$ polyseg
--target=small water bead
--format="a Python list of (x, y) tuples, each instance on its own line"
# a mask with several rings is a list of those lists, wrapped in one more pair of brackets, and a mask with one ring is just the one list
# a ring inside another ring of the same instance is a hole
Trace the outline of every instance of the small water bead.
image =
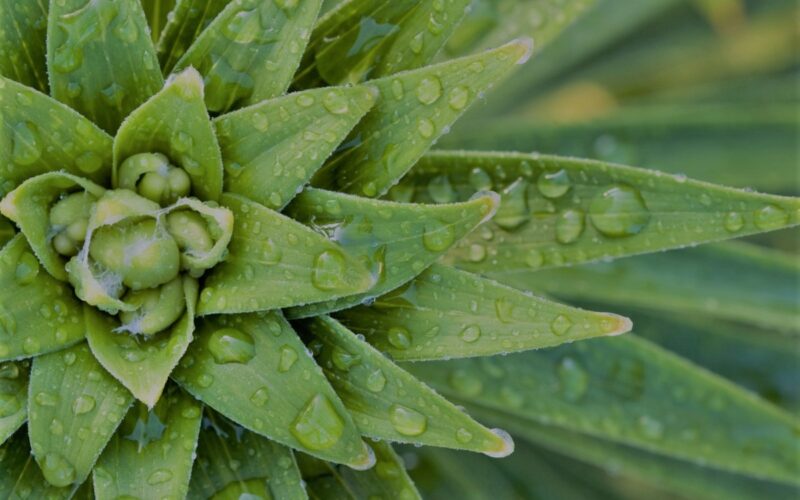
[(459, 428), (456, 432), (456, 437), (457, 441), (463, 444), (469, 443), (473, 438), (472, 433), (468, 430), (464, 428)]
[(350, 368), (360, 362), (360, 357), (349, 352), (337, 346), (335, 346), (331, 354), (331, 359), (334, 365), (340, 370), (345, 372), (350, 370)]
[(562, 169), (554, 172), (545, 172), (540, 175), (537, 181), (537, 188), (542, 195), (548, 198), (554, 199), (559, 198), (566, 194), (571, 187), (571, 181), (569, 175), (566, 170)]
[(452, 203), (455, 199), (455, 192), (447, 175), (441, 175), (433, 178), (428, 182), (427, 189), (428, 193), (436, 203)]
[(323, 97), (323, 105), (327, 111), (333, 114), (345, 114), (349, 112), (349, 103), (347, 97), (340, 92), (334, 91), (327, 91)]
[(387, 341), (394, 347), (401, 350), (405, 350), (410, 347), (412, 342), (410, 333), (405, 327), (390, 327), (387, 333)]
[(76, 479), (76, 472), (74, 466), (61, 455), (57, 453), (48, 453), (40, 463), (42, 472), (46, 480), (52, 485), (58, 487), (66, 487), (71, 485)]
[(199, 387), (203, 388), (207, 388), (211, 386), (214, 382), (214, 378), (211, 374), (204, 373), (197, 377), (196, 382)]
[(20, 373), (19, 368), (17, 364), (12, 362), (0, 364), (0, 379), (12, 380), (18, 378)]
[(392, 81), (391, 90), (393, 97), (397, 100), (401, 100), (404, 96), (404, 90), (402, 81), (400, 79), (396, 79)]
[(208, 343), (208, 348), (216, 363), (220, 364), (239, 363), (248, 363), (255, 355), (255, 348), (254, 341), (251, 335), (238, 329), (230, 328), (226, 328), (215, 331), (210, 337)]
[(445, 250), (451, 246), (455, 240), (455, 229), (453, 225), (438, 221), (433, 220), (426, 222), (423, 237), (423, 244), (429, 251), (436, 252), (440, 252)]
[(632, 187), (624, 185), (616, 185), (595, 196), (590, 204), (589, 211), (590, 220), (597, 230), (606, 236), (613, 237), (631, 236), (639, 233), (649, 222), (651, 215), (639, 191)]
[(306, 94), (300, 94), (296, 99), (297, 104), (303, 107), (308, 107), (312, 106), (315, 102), (315, 98), (313, 96)]
[(117, 22), (113, 30), (114, 35), (122, 41), (126, 43), (134, 43), (138, 38), (139, 34), (136, 23), (130, 14), (122, 20)]
[(539, 251), (535, 249), (530, 249), (525, 255), (525, 262), (529, 267), (533, 269), (537, 269), (541, 267), (544, 263), (544, 258), (543, 254)]
[(583, 211), (572, 209), (561, 212), (557, 217), (555, 227), (556, 235), (556, 239), (559, 243), (566, 244), (575, 242), (580, 236), (585, 228), (584, 223), (585, 217)]
[(30, 165), (38, 161), (44, 151), (41, 145), (41, 140), (36, 125), (30, 122), (19, 122), (13, 129), (13, 147), (11, 156), (13, 161), (18, 165), (23, 166)]
[(564, 315), (559, 315), (552, 321), (551, 326), (551, 330), (554, 334), (558, 336), (562, 336), (568, 332), (573, 325), (572, 321)]
[(376, 369), (367, 376), (366, 385), (367, 389), (371, 391), (376, 393), (382, 391), (386, 384), (386, 379), (383, 373), (380, 369)]
[(724, 221), (723, 223), (726, 230), (730, 232), (737, 232), (741, 230), (744, 226), (744, 217), (740, 213), (736, 212), (730, 212), (725, 215)]
[(470, 244), (468, 255), (470, 261), (475, 262), (481, 262), (485, 259), (487, 255), (487, 251), (485, 246), (480, 244)]
[(343, 420), (329, 399), (321, 394), (316, 394), (297, 416), (290, 427), (290, 433), (304, 446), (312, 450), (323, 450), (334, 446), (340, 439), (344, 431), (345, 425)]
[(46, 392), (39, 392), (34, 396), (34, 400), (38, 405), (48, 407), (53, 407), (57, 405), (59, 401), (58, 395)]
[(465, 342), (470, 343), (474, 343), (480, 338), (481, 334), (481, 328), (477, 325), (468, 325), (460, 332), (459, 337)]
[(96, 400), (92, 396), (86, 395), (82, 395), (77, 397), (73, 403), (72, 410), (75, 415), (82, 415), (90, 412), (94, 410), (96, 405)]
[(503, 323), (510, 323), (514, 321), (514, 318), (513, 318), (515, 306), (512, 302), (505, 298), (499, 298), (495, 300), (495, 310), (497, 318)]
[(338, 250), (331, 249), (323, 252), (317, 256), (312, 273), (312, 282), (314, 286), (321, 290), (337, 290), (345, 285), (346, 264), (344, 255)]
[(503, 190), (501, 197), (501, 203), (493, 220), (498, 226), (508, 231), (512, 231), (520, 227), (531, 219), (530, 218), (527, 197), (528, 182), (523, 178), (519, 178)]
[(427, 428), (427, 417), (420, 412), (398, 404), (395, 404), (390, 407), (390, 421), (395, 430), (399, 433), (405, 436), (418, 436), (424, 433)]
[(170, 144), (172, 148), (176, 151), (180, 153), (184, 153), (190, 150), (194, 146), (194, 141), (192, 137), (187, 133), (180, 130), (176, 130), (172, 135)]
[(158, 469), (148, 476), (147, 483), (151, 485), (156, 485), (165, 483), (173, 479), (173, 474), (169, 470), (163, 469)]
[(257, 131), (262, 132), (266, 132), (269, 128), (269, 119), (265, 113), (259, 112), (254, 112), (251, 117), (251, 122), (253, 126)]
[(29, 336), (23, 342), (23, 351), (27, 354), (38, 354), (41, 348), (41, 344), (39, 340), (35, 337)]
[(469, 101), (470, 92), (468, 88), (464, 86), (455, 86), (450, 92), (448, 98), (448, 103), (451, 108), (456, 111), (460, 111), (464, 109), (467, 105)]
[(436, 131), (436, 127), (434, 123), (430, 119), (426, 118), (421, 118), (418, 122), (417, 129), (419, 133), (423, 138), (428, 139), (434, 135)]
[(416, 89), (416, 95), (418, 99), (422, 104), (429, 105), (437, 101), (442, 96), (442, 87), (441, 82), (437, 76), (430, 76), (423, 79), (418, 85)]
[(18, 284), (22, 286), (28, 285), (34, 282), (39, 274), (40, 270), (39, 260), (30, 252), (23, 252), (18, 260), (15, 271), (15, 279)]
[(588, 387), (589, 379), (588, 375), (581, 365), (576, 360), (571, 357), (565, 357), (560, 361), (556, 367), (556, 375), (559, 380), (561, 393), (565, 400), (575, 402), (579, 400), (586, 394)]
[(774, 205), (768, 205), (754, 212), (754, 222), (757, 228), (764, 230), (770, 230), (780, 228), (787, 224), (789, 217), (786, 211), (781, 208)]
[(299, 0), (274, 0), (275, 4), (280, 8), (285, 11), (290, 11), (296, 8), (299, 3)]
[(489, 191), (493, 189), (493, 182), (489, 174), (483, 169), (479, 167), (475, 167), (470, 171), (469, 180), (470, 185), (477, 191)]
[(285, 345), (281, 348), (279, 357), (278, 370), (279, 372), (284, 373), (290, 370), (298, 359), (298, 355), (296, 350), (290, 346)]

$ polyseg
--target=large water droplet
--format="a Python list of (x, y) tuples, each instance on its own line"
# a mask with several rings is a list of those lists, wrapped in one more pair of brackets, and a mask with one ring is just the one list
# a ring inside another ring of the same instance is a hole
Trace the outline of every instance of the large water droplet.
[(40, 463), (42, 471), (47, 481), (54, 486), (59, 487), (65, 487), (70, 485), (76, 480), (76, 472), (74, 466), (61, 455), (57, 453), (49, 453), (45, 455), (44, 460)]
[(427, 428), (427, 417), (421, 413), (417, 411), (398, 404), (393, 404), (390, 409), (390, 420), (392, 425), (397, 432), (406, 436), (418, 436), (425, 432)]
[(33, 282), (39, 274), (40, 268), (39, 262), (33, 254), (29, 252), (24, 252), (18, 259), (15, 271), (15, 280), (19, 285), (24, 286)]
[(407, 328), (401, 327), (390, 327), (387, 333), (387, 338), (390, 344), (394, 347), (401, 350), (407, 349), (412, 345), (411, 336)]
[(568, 192), (571, 186), (571, 182), (567, 170), (561, 169), (555, 172), (545, 172), (540, 175), (537, 181), (537, 187), (540, 193), (545, 197), (553, 199), (561, 197)]
[(570, 209), (561, 212), (557, 218), (555, 228), (557, 242), (564, 244), (568, 244), (576, 241), (580, 236), (584, 229), (584, 216), (583, 212), (579, 210)]
[(495, 300), (495, 311), (498, 319), (503, 323), (510, 323), (514, 321), (513, 317), (514, 311), (514, 304), (506, 298), (499, 298)]
[(754, 222), (757, 227), (762, 230), (770, 230), (780, 228), (786, 225), (788, 221), (788, 215), (786, 211), (781, 208), (774, 205), (768, 205), (754, 212)]
[(456, 432), (456, 437), (457, 441), (463, 444), (469, 443), (473, 438), (472, 433), (468, 430), (464, 428), (459, 428)]
[(744, 224), (744, 218), (740, 213), (736, 212), (730, 212), (725, 216), (723, 224), (726, 230), (730, 232), (738, 232), (743, 228)]
[(445, 250), (451, 246), (455, 240), (455, 229), (453, 225), (448, 224), (438, 221), (432, 220), (425, 223), (425, 230), (423, 236), (423, 244), (429, 251), (436, 252), (440, 252)]
[(366, 388), (372, 392), (379, 392), (383, 390), (386, 384), (386, 379), (383, 373), (380, 369), (376, 369), (367, 376), (366, 383)]
[(269, 395), (268, 390), (264, 387), (262, 387), (253, 392), (253, 393), (250, 397), (250, 401), (255, 405), (260, 407), (265, 405), (269, 399)]
[(269, 120), (266, 114), (259, 112), (255, 112), (251, 117), (251, 123), (255, 129), (261, 132), (266, 132), (269, 128)]
[(323, 252), (317, 256), (312, 273), (312, 284), (321, 290), (334, 290), (342, 287), (345, 283), (346, 264), (344, 255), (340, 251), (331, 249)]
[(551, 330), (556, 336), (561, 336), (567, 333), (572, 326), (572, 321), (564, 315), (559, 315), (551, 322)]
[(449, 92), (448, 101), (449, 106), (454, 110), (459, 111), (463, 110), (467, 105), (469, 101), (469, 89), (464, 86), (456, 86)]
[(591, 202), (589, 212), (592, 223), (602, 234), (612, 237), (620, 237), (638, 234), (649, 222), (651, 215), (639, 191), (629, 186), (617, 185), (597, 195)]
[(556, 373), (560, 383), (561, 395), (568, 401), (574, 402), (580, 400), (587, 391), (588, 387), (589, 378), (586, 372), (576, 360), (570, 357), (564, 357), (558, 364), (556, 368)]
[(80, 415), (88, 413), (95, 409), (96, 403), (95, 399), (89, 395), (82, 395), (77, 397), (73, 403), (72, 410), (75, 415)]
[(333, 91), (327, 91), (323, 98), (323, 105), (331, 114), (346, 114), (349, 110), (349, 104), (347, 98), (341, 92)]
[(503, 190), (501, 197), (501, 204), (493, 220), (497, 225), (506, 230), (510, 231), (518, 228), (529, 220), (529, 211), (527, 199), (527, 192), (528, 182), (523, 178), (519, 178)]
[(329, 399), (321, 394), (316, 394), (298, 415), (292, 424), (290, 430), (293, 436), (304, 446), (312, 450), (322, 450), (334, 446), (340, 439), (344, 431), (344, 422)]
[(441, 97), (442, 91), (442, 86), (438, 77), (434, 76), (430, 76), (423, 79), (418, 85), (416, 91), (416, 95), (418, 99), (422, 104), (429, 105), (434, 103)]
[(284, 373), (290, 370), (297, 360), (298, 359), (298, 355), (296, 350), (290, 346), (285, 345), (280, 349), (280, 354), (278, 367), (278, 371)]
[(231, 328), (225, 328), (215, 331), (210, 337), (208, 343), (208, 348), (214, 359), (218, 364), (239, 363), (248, 363), (255, 355), (255, 347), (253, 337), (245, 332)]
[(156, 485), (165, 483), (173, 479), (173, 473), (166, 469), (158, 469), (149, 475), (147, 480), (148, 484), (152, 485)]
[(481, 328), (477, 325), (468, 325), (461, 331), (459, 335), (461, 339), (465, 342), (470, 343), (476, 342), (480, 338), (481, 334)]
[(334, 365), (337, 368), (342, 371), (349, 371), (350, 368), (360, 362), (360, 357), (345, 350), (337, 346), (333, 348), (331, 355), (331, 359)]

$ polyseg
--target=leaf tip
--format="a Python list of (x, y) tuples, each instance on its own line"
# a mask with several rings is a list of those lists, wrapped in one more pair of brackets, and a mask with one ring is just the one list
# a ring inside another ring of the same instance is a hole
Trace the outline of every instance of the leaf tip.
[(631, 319), (627, 317), (611, 313), (605, 313), (604, 328), (607, 336), (615, 336), (627, 333), (631, 331), (633, 326), (633, 323)]
[(358, 461), (347, 464), (352, 469), (359, 471), (365, 471), (370, 469), (376, 464), (377, 460), (374, 450), (366, 442), (362, 441), (363, 449), (362, 453), (358, 457)]
[(492, 219), (500, 207), (501, 199), (500, 195), (493, 191), (479, 191), (472, 196), (469, 201), (481, 200), (485, 203), (484, 216), (480, 223), (481, 224), (486, 222)]
[(16, 196), (17, 191), (13, 191), (7, 194), (4, 198), (0, 199), (0, 214), (15, 222), (18, 222), (19, 214), (17, 209)]
[(191, 65), (180, 72), (171, 74), (164, 86), (176, 85), (179, 90), (181, 97), (188, 101), (199, 98), (204, 98), (204, 79), (197, 69)]
[(515, 444), (510, 434), (505, 430), (498, 428), (494, 428), (490, 430), (497, 438), (498, 448), (482, 452), (486, 455), (495, 458), (501, 458), (509, 456), (514, 452)]
[(531, 57), (533, 53), (534, 49), (534, 42), (533, 38), (527, 37), (523, 37), (515, 40), (510, 43), (511, 46), (521, 51), (516, 61), (516, 64), (519, 65), (525, 64)]

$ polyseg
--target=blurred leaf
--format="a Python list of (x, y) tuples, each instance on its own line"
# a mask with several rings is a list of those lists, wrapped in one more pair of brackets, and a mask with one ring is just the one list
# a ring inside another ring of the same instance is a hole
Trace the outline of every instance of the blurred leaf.
[(333, 319), (323, 316), (304, 322), (305, 329), (314, 337), (311, 345), (325, 374), (352, 416), (362, 435), (384, 440), (461, 449), (503, 456), (513, 451), (513, 443), (504, 436), (485, 428), (425, 385), (406, 372)]
[(409, 284), (375, 300), (373, 304), (340, 311), (335, 317), (354, 333), (364, 336), (368, 342), (398, 361), (432, 360), (491, 355), (547, 347), (598, 336), (615, 335), (628, 331), (631, 326), (626, 318), (612, 314), (590, 312), (542, 299), (484, 278), (438, 264), (434, 264)]
[(610, 339), (598, 339), (555, 348), (512, 355), (501, 359), (487, 358), (434, 363), (402, 364), (405, 368), (447, 396), (514, 416), (628, 445), (673, 457), (721, 469), (789, 484), (798, 484), (797, 470), (799, 458), (793, 444), (800, 425), (794, 417), (728, 382), (642, 339), (629, 335)]
[(444, 205), (425, 205), (403, 204), (357, 197), (345, 194), (315, 189), (305, 189), (286, 210), (290, 216), (324, 234), (337, 243), (352, 256), (363, 262), (372, 272), (376, 282), (368, 291), (340, 299), (289, 309), (286, 314), (291, 318), (307, 317), (347, 308), (395, 289), (417, 276), (457, 242), (493, 213), (498, 202), (494, 193), (472, 198), (464, 203)]
[(497, 274), (496, 278), (509, 285), (544, 292), (570, 300), (598, 301), (623, 307), (636, 306), (672, 313), (676, 311), (705, 313), (720, 318), (743, 321), (764, 327), (790, 332), (800, 332), (800, 318), (797, 313), (800, 306), (800, 264), (795, 256), (747, 244), (730, 242), (723, 244), (687, 249), (676, 252), (659, 253), (611, 262), (570, 268)]
[(54, 500), (69, 499), (75, 487), (57, 488), (47, 483), (44, 478), (30, 451), (26, 429), (18, 432), (0, 448), (0, 488), (0, 497), (11, 500), (36, 500), (45, 498)]
[(89, 118), (107, 132), (113, 134), (127, 115), (160, 89), (164, 82), (157, 63), (156, 53), (149, 35), (146, 20), (138, 0), (64, 0), (51, 3), (47, 35), (47, 64), (52, 96)]
[(4, 247), (6, 243), (12, 239), (15, 234), (14, 226), (10, 221), (1, 215), (0, 216), (0, 249)]
[(63, 487), (73, 484), (80, 484), (87, 478), (101, 453), (125, 415), (133, 399), (126, 389), (104, 370), (92, 355), (87, 345), (84, 343), (62, 351), (41, 356), (34, 359), (31, 374), (29, 394), (29, 434), (33, 453), (47, 481), (55, 486)]
[(28, 417), (27, 399), (30, 363), (26, 361), (17, 362), (9, 361), (0, 363), (0, 446), (4, 443), (24, 424)]
[(46, 49), (46, 38), (48, 7), (48, 2), (41, 2), (37, 0), (1, 0), (0, 5), (0, 74), (25, 85), (46, 93), (48, 89), (48, 80), (45, 55)]
[(198, 454), (191, 480), (189, 498), (209, 498), (228, 495), (238, 499), (244, 493), (256, 495), (265, 491), (269, 494), (261, 497), (294, 500), (301, 500), (307, 498), (293, 453), (290, 449), (244, 429), (207, 409), (206, 409), (199, 441)]
[(100, 498), (134, 497), (146, 499), (151, 498), (186, 498), (202, 412), (201, 404), (177, 390), (163, 396), (151, 412), (144, 405), (138, 404), (132, 408), (107, 446), (93, 472), (94, 492)]
[(176, 0), (175, 7), (171, 10), (166, 24), (157, 43), (157, 49), (159, 61), (164, 74), (170, 74), (178, 60), (183, 56), (190, 46), (213, 20), (232, 0)]
[(158, 42), (161, 34), (168, 21), (168, 14), (174, 9), (176, 4), (176, 0), (140, 0), (147, 19), (152, 41), (154, 43)]
[(395, 452), (390, 444), (382, 441), (370, 441), (369, 443), (376, 456), (376, 465), (371, 469), (364, 471), (356, 471), (352, 469), (341, 467), (339, 470), (344, 480), (350, 487), (356, 498), (380, 498), (406, 500), (413, 500), (421, 498), (414, 483), (409, 476), (401, 457)]

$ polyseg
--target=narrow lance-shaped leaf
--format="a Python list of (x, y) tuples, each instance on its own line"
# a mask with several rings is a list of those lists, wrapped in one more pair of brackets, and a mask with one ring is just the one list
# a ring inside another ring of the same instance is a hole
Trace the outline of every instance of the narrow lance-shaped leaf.
[(371, 197), (381, 196), (397, 182), (456, 120), (472, 102), (510, 73), (511, 69), (527, 60), (532, 49), (532, 40), (526, 39), (512, 42), (496, 49), (475, 55), (368, 82), (381, 92), (375, 106), (354, 130), (341, 150), (314, 178), (314, 185)]
[(0, 445), (6, 442), (24, 423), (28, 419), (27, 399), (29, 372), (30, 363), (26, 361), (17, 362), (9, 361), (0, 364)]
[(60, 488), (52, 486), (45, 480), (41, 471), (30, 452), (27, 433), (25, 430), (20, 430), (0, 448), (0, 468), (3, 472), (0, 476), (0, 497), (7, 499), (28, 499), (32, 500), (44, 498), (55, 500), (66, 500), (71, 498), (76, 486)]
[(441, 265), (434, 264), (409, 284), (375, 300), (373, 304), (341, 311), (336, 316), (348, 329), (365, 337), (368, 342), (398, 361), (430, 360), (492, 355), (541, 348), (593, 337), (622, 334), (631, 329), (630, 319), (613, 314), (591, 312), (549, 301), (478, 276)]
[(290, 449), (244, 429), (206, 408), (199, 440), (198, 457), (195, 463), (190, 486), (189, 498), (211, 498), (216, 496), (238, 498), (244, 494), (248, 494), (265, 498), (275, 498), (291, 500), (303, 500), (308, 499), (294, 455)]
[(62, 349), (83, 339), (85, 334), (82, 306), (75, 298), (68, 284), (55, 280), (42, 268), (22, 234), (14, 237), (0, 252), (0, 361), (30, 357)]
[(287, 210), (292, 217), (311, 226), (342, 246), (348, 254), (357, 257), (370, 268), (377, 281), (367, 292), (341, 299), (290, 309), (288, 315), (293, 318), (306, 317), (343, 309), (358, 304), (366, 299), (377, 297), (402, 285), (421, 273), (453, 245), (478, 225), (492, 216), (497, 205), (497, 194), (485, 193), (465, 203), (437, 206), (404, 204), (368, 199), (316, 189), (307, 189), (297, 197)]
[(0, 4), (0, 74), (30, 87), (46, 92), (48, 88), (48, 80), (45, 62), (47, 19), (48, 2), (43, 2), (36, 0), (2, 0)]
[(203, 102), (204, 86), (200, 75), (194, 69), (189, 68), (171, 79), (163, 89), (126, 118), (114, 140), (114, 184), (118, 184), (120, 164), (137, 153), (163, 152), (174, 165), (182, 168), (192, 180), (193, 195), (205, 200), (219, 201), (223, 185), (223, 172), (222, 161), (213, 127)]
[(34, 359), (31, 374), (29, 397), (29, 421), (28, 430), (33, 452), (46, 480), (52, 485), (63, 487), (81, 483), (88, 477), (98, 458), (125, 415), (133, 399), (126, 389), (107, 373), (94, 358), (87, 344), (81, 344), (62, 351), (44, 355)]
[(167, 21), (157, 43), (157, 50), (160, 63), (164, 74), (172, 73), (174, 66), (200, 34), (213, 20), (232, 0), (176, 0), (174, 8), (170, 11)]
[(160, 89), (163, 81), (153, 45), (147, 30), (147, 23), (139, 0), (66, 0), (52, 3), (49, 14), (47, 45), (47, 63), (52, 95), (89, 118), (109, 133), (114, 133), (128, 114)]
[(174, 379), (197, 398), (243, 427), (280, 443), (324, 459), (358, 468), (368, 468), (375, 462), (349, 414), (297, 335), (279, 313), (262, 313), (249, 315), (218, 316), (201, 320), (195, 340), (173, 375)]
[(225, 193), (222, 204), (234, 212), (235, 226), (226, 261), (216, 266), (206, 278), (198, 307), (198, 315), (263, 311), (321, 301), (365, 291), (373, 285), (373, 279), (368, 270), (356, 259), (335, 243), (291, 219), (240, 196)]
[(469, 4), (468, 0), (446, 0), (432, 2), (411, 0), (388, 0), (376, 1), (353, 0), (344, 3), (320, 19), (315, 29), (306, 55), (296, 78), (296, 83), (302, 87), (319, 85), (318, 77), (330, 84), (358, 83), (364, 80), (420, 67), (430, 62), (443, 46), (462, 19)]
[(350, 131), (373, 105), (375, 100), (374, 89), (361, 86), (319, 89), (301, 92), (267, 101), (220, 117), (214, 121), (226, 172), (225, 191), (245, 196), (274, 210), (281, 210), (309, 180)]
[(443, 393), (462, 401), (502, 411), (508, 414), (618, 442), (721, 469), (789, 484), (797, 484), (798, 456), (792, 442), (800, 427), (795, 417), (759, 399), (728, 382), (644, 340), (630, 335), (609, 339), (599, 339), (551, 349), (512, 355), (501, 359), (460, 360), (446, 363), (408, 363), (404, 367)]
[(384, 440), (420, 444), (481, 452), (498, 457), (506, 456), (513, 451), (513, 441), (504, 431), (488, 429), (471, 419), (468, 415), (396, 365), (377, 350), (358, 339), (356, 335), (329, 317), (318, 317), (303, 325), (314, 337), (311, 345), (324, 372), (353, 417), (363, 435)]
[(140, 0), (144, 12), (147, 20), (150, 33), (153, 43), (158, 42), (161, 34), (168, 21), (168, 16), (175, 7), (177, 0)]
[[(761, 194), (704, 183), (657, 172), (587, 160), (525, 154), (442, 152), (428, 155), (393, 193), (408, 198), (408, 191), (413, 191), (412, 199), (449, 201), (469, 197), (475, 190), (492, 189), (502, 192), (501, 206), (492, 223), (464, 240), (460, 246), (449, 254), (446, 260), (468, 270), (491, 275), (503, 282), (502, 275), (514, 275), (524, 270), (558, 267), (596, 260), (608, 259), (726, 239), (793, 226), (800, 223), (800, 199)], [(482, 246), (482, 251), (476, 252), (474, 245)]]
[(371, 469), (364, 471), (357, 471), (347, 468), (339, 468), (339, 473), (357, 498), (381, 498), (407, 500), (420, 500), (421, 497), (414, 483), (409, 476), (403, 459), (398, 455), (389, 443), (381, 441), (368, 441), (376, 456), (376, 465)]
[(99, 183), (105, 183), (111, 176), (111, 150), (112, 138), (87, 119), (63, 104), (25, 86), (0, 76), (0, 166), (0, 198), (20, 183), (33, 176), (56, 170), (62, 170), (85, 177)]
[(245, 106), (280, 95), (288, 88), (310, 34), (309, 27), (317, 17), (322, 0), (280, 0), (276, 1), (232, 0), (200, 35), (176, 64), (178, 70), (191, 66), (197, 68), (204, 77), (206, 84), (205, 100), (209, 110), (218, 113)]
[(797, 313), (800, 303), (800, 264), (795, 256), (786, 253), (737, 242), (729, 242), (672, 252), (660, 253), (587, 266), (545, 270), (536, 272), (521, 270), (515, 273), (491, 273), (498, 279), (512, 286), (536, 289), (565, 299), (598, 302), (620, 306), (637, 306), (669, 313), (678, 310), (709, 314), (715, 317), (740, 321), (786, 332), (800, 333), (800, 318)]
[(181, 318), (167, 330), (146, 338), (137, 338), (120, 331), (119, 322), (112, 317), (88, 308), (86, 313), (87, 337), (91, 350), (98, 361), (140, 401), (152, 408), (156, 405), (172, 371), (186, 351), (193, 338), (195, 307), (198, 295), (198, 286), (196, 281), (190, 278), (182, 278), (182, 300), (186, 303), (183, 308), (178, 304), (170, 304), (171, 307), (179, 308), (185, 311)]
[(94, 491), (98, 498), (185, 498), (187, 494), (201, 420), (202, 410), (201, 404), (177, 389), (162, 397), (151, 412), (141, 403), (133, 406), (102, 454), (93, 472)]

